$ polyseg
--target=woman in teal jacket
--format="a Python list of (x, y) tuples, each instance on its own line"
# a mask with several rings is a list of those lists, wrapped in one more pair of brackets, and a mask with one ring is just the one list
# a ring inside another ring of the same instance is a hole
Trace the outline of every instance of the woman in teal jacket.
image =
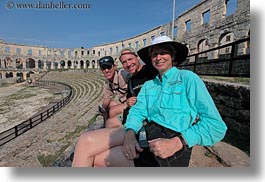
[(187, 47), (182, 44), (172, 41), (167, 35), (155, 38), (150, 45), (138, 51), (139, 57), (147, 64), (152, 64), (158, 70), (159, 74), (156, 78), (145, 83), (138, 96), (136, 104), (130, 109), (125, 126), (126, 130), (125, 138), (123, 148), (125, 155), (130, 159), (134, 158), (138, 155), (137, 148), (139, 147), (135, 137), (142, 126), (142, 120), (148, 119), (148, 124), (146, 125), (147, 133), (147, 138), (150, 150), (158, 162), (159, 166), (188, 166), (190, 158), (192, 147), (196, 145), (209, 146), (213, 145), (222, 139), (225, 135), (227, 128), (218, 111), (203, 81), (193, 72), (186, 70), (181, 70), (174, 66), (179, 64), (184, 61), (188, 53)]

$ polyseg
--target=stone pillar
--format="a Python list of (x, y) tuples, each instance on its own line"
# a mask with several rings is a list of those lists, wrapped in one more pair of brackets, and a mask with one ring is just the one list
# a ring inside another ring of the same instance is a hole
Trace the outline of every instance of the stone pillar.
[(35, 69), (39, 69), (38, 61), (35, 61)]
[(2, 72), (2, 79), (6, 79), (6, 72)]
[(71, 69), (74, 69), (74, 65), (75, 61), (71, 61)]
[(79, 66), (81, 65), (79, 60), (78, 62), (77, 60), (78, 65), (77, 63), (77, 69), (78, 69), (82, 68)]
[(23, 80), (26, 80), (27, 78), (27, 72), (25, 70), (23, 73)]
[(17, 72), (13, 72), (13, 83), (16, 83), (17, 77)]
[(54, 63), (55, 62), (51, 61), (51, 70), (54, 70)]
[(65, 65), (64, 68), (67, 69), (68, 69), (68, 63), (69, 62), (65, 61)]
[(47, 61), (44, 61), (43, 69), (47, 70)]
[(4, 66), (4, 60), (3, 62), (4, 58), (0, 57), (0, 68), (3, 68)]
[(60, 62), (56, 65), (58, 65), (58, 69), (61, 69), (61, 63)]
[(89, 65), (88, 68), (91, 68), (92, 64), (92, 61), (89, 61)]
[(22, 62), (22, 68), (25, 69), (26, 69), (26, 60)]
[[(217, 59), (218, 57), (218, 50), (214, 50), (216, 51), (211, 51), (209, 55), (208, 59)], [(219, 45), (216, 43), (212, 43), (210, 47), (210, 49), (217, 47)]]

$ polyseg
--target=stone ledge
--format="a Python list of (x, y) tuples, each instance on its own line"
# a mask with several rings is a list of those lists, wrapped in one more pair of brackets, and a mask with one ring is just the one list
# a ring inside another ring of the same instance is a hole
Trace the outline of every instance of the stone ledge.
[[(75, 146), (77, 142), (78, 138), (76, 138), (72, 144), (59, 156), (51, 166), (52, 167), (71, 167), (72, 163), (71, 159), (73, 156), (75, 148)], [(89, 130), (93, 130), (98, 129), (103, 127), (103, 117), (99, 115), (98, 115), (95, 122), (90, 124), (87, 129), (87, 131)]]
[[(223, 142), (219, 142), (215, 145), (210, 147), (205, 147), (206, 149), (214, 155), (223, 166), (232, 167), (250, 167), (250, 160), (249, 156), (239, 149), (229, 144)], [(76, 139), (74, 143), (67, 148), (64, 152), (52, 165), (54, 167), (71, 167), (71, 155), (73, 155), (74, 150), (77, 139)], [(101, 116), (99, 116), (96, 121), (89, 126), (87, 130), (92, 130), (100, 128), (103, 126), (103, 121)]]
[(207, 147), (207, 149), (215, 155), (216, 155), (220, 162), (229, 167), (250, 167), (250, 157), (242, 151), (239, 149), (229, 144), (222, 142), (218, 142), (217, 144), (211, 147)]

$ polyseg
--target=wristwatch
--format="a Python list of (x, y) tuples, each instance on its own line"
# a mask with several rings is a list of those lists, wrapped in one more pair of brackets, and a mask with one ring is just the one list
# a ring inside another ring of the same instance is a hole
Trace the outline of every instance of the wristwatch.
[(184, 150), (189, 148), (187, 143), (185, 139), (184, 139), (182, 135), (180, 135), (178, 136), (183, 146), (182, 150), (183, 148)]

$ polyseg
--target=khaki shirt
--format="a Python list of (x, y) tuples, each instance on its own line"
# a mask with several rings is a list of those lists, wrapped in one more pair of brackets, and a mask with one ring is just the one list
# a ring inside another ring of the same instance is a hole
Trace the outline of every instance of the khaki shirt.
[(130, 73), (123, 69), (118, 70), (120, 71), (115, 71), (115, 73), (114, 77), (113, 82), (111, 82), (108, 80), (105, 81), (104, 86), (104, 98), (109, 98), (113, 99), (117, 98), (122, 103), (126, 101), (127, 89), (127, 83), (130, 77)]

